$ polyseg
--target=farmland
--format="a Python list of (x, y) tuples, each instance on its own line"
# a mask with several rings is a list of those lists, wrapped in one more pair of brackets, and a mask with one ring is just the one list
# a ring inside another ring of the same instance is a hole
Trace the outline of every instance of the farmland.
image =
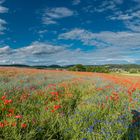
[(128, 140), (139, 140), (140, 138), (140, 76), (132, 75), (106, 74), (102, 73), (82, 72), (57, 71), (55, 70), (42, 70), (22, 68), (1, 68), (0, 69), (0, 139), (9, 140)]

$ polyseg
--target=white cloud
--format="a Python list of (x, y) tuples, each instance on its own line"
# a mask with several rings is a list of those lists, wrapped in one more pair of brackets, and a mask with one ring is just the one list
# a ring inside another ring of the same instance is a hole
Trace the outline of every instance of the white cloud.
[(132, 7), (128, 7), (130, 8), (124, 10), (118, 9), (115, 10), (112, 15), (108, 16), (107, 19), (114, 20), (118, 20), (123, 22), (125, 27), (133, 31), (140, 32), (140, 0), (139, 3), (135, 4), (136, 5)]
[(97, 12), (104, 12), (108, 10), (116, 11), (115, 10), (117, 9), (117, 5), (120, 4), (122, 4), (123, 1), (121, 0), (106, 0), (104, 1), (100, 1), (102, 2), (100, 6), (99, 4), (99, 6), (94, 8), (94, 11)]
[(100, 13), (108, 11), (113, 12), (118, 10), (121, 4), (122, 5), (124, 1), (125, 0), (101, 0), (103, 1), (98, 1), (98, 5), (93, 4), (92, 0), (89, 5), (84, 7), (83, 9), (84, 11), (89, 13), (93, 13), (97, 12)]
[[(86, 51), (86, 52), (78, 48), (74, 49), (70, 49), (70, 48), (63, 45), (54, 45), (49, 43), (41, 42), (34, 42), (28, 46), (16, 49), (13, 49), (8, 46), (7, 46), (0, 48), (0, 64), (14, 64), (12, 63), (35, 65), (48, 65), (55, 64), (64, 65), (75, 64), (79, 63), (92, 65), (93, 64), (117, 63), (140, 63), (140, 55), (139, 57), (140, 51), (140, 46), (138, 42), (138, 38), (134, 38), (140, 34), (136, 35), (135, 35), (124, 32), (116, 34), (117, 33), (107, 32), (102, 32), (104, 33), (99, 33), (97, 37), (97, 33), (95, 36), (98, 38), (100, 37), (100, 40), (109, 41), (113, 43), (113, 44), (117, 44), (118, 39), (121, 42), (117, 45), (119, 46), (100, 47), (95, 50)], [(130, 47), (131, 43), (130, 38), (132, 38), (133, 44), (135, 40), (137, 43)], [(123, 41), (127, 41), (129, 43), (122, 44), (122, 46), (120, 46)], [(74, 39), (74, 35), (73, 38), (71, 33), (70, 37)], [(87, 39), (90, 36), (86, 35), (85, 35)], [(78, 34), (77, 36), (75, 39), (78, 39)], [(81, 34), (81, 31), (79, 31), (79, 34)]]
[(126, 28), (127, 28), (133, 31), (140, 32), (140, 10), (136, 10), (138, 11), (131, 11), (131, 13), (126, 11), (126, 13), (121, 12), (117, 12), (120, 13), (112, 16), (107, 17), (112, 20), (119, 20), (123, 22)]
[(4, 7), (0, 5), (0, 13), (7, 13), (8, 12), (8, 8)]
[(72, 4), (75, 5), (81, 4), (79, 3), (82, 1), (79, 0), (73, 0)]
[(98, 47), (105, 47), (109, 45), (109, 44), (104, 42), (99, 39), (101, 38), (97, 38), (97, 36), (91, 32), (87, 31), (87, 30), (75, 28), (76, 29), (74, 29), (69, 32), (64, 33), (59, 35), (59, 39), (66, 39), (77, 40), (81, 41), (84, 45), (88, 45)]
[[(139, 32), (140, 30), (140, 0), (135, 0), (131, 1), (133, 4), (133, 8), (131, 4), (126, 7), (128, 8), (123, 8), (119, 5), (123, 5), (123, 7), (125, 6), (126, 2), (127, 1), (121, 0), (103, 0), (105, 1), (101, 1), (101, 3), (97, 6), (96, 7), (90, 6), (88, 10), (87, 11), (87, 12), (91, 12), (91, 13), (95, 12), (99, 12), (100, 13), (105, 12), (109, 10), (110, 11), (110, 15), (106, 17), (107, 19), (116, 21), (118, 20), (123, 22), (125, 27), (130, 30)], [(94, 11), (93, 9), (94, 7)]]
[[(4, 34), (4, 30), (6, 30), (5, 24), (6, 26), (6, 21), (0, 18), (0, 35), (3, 34)], [(0, 14), (7, 13), (8, 12), (8, 8), (1, 6), (1, 5), (4, 1), (5, 0), (0, 0)]]
[(29, 46), (27, 46), (23, 48), (15, 50), (19, 52), (17, 53), (22, 53), (28, 55), (28, 54), (33, 55), (42, 55), (58, 53), (59, 51), (63, 51), (65, 49), (63, 47), (50, 44), (46, 43), (38, 42), (34, 42)]
[(123, 23), (127, 26), (126, 27), (133, 31), (138, 32), (140, 32), (140, 19), (136, 19), (138, 20), (130, 21), (125, 21), (125, 23)]
[(124, 12), (120, 11), (118, 11), (113, 14), (116, 14), (108, 17), (109, 18), (113, 20), (125, 20), (123, 21), (130, 20), (140, 18), (140, 10), (135, 11), (131, 9), (132, 10), (128, 10)]
[(49, 8), (45, 9), (45, 11), (42, 18), (43, 23), (47, 25), (51, 24), (55, 24), (58, 22), (56, 20), (63, 18), (64, 18), (74, 15), (74, 12), (71, 10), (65, 7), (58, 7), (56, 8)]
[(45, 29), (43, 30), (39, 30), (38, 33), (42, 35), (43, 34), (48, 32), (49, 31)]
[(130, 32), (115, 32), (107, 31), (96, 33), (91, 32), (83, 29), (79, 29), (77, 28), (70, 31), (59, 35), (59, 39), (64, 39), (77, 40), (81, 41), (84, 45), (88, 45), (92, 46), (103, 47), (111, 46), (118, 47), (116, 46), (128, 48), (139, 46), (137, 47), (140, 47), (140, 33)]
[(9, 46), (5, 46), (1, 48), (0, 49), (0, 55), (3, 54), (10, 54), (12, 50), (11, 49)]
[[(77, 40), (82, 42), (85, 47), (91, 46), (96, 47), (98, 47), (92, 52), (88, 52), (88, 56), (87, 56), (90, 60), (92, 57), (92, 63), (93, 61), (93, 60), (100, 63), (107, 63), (107, 61), (111, 63), (112, 62), (118, 63), (119, 62), (128, 62), (128, 63), (132, 62), (132, 59), (135, 63), (135, 60), (134, 55), (138, 55), (137, 58), (138, 59), (140, 59), (140, 57), (138, 54), (140, 53), (140, 33), (132, 32), (115, 32), (107, 31), (96, 33), (91, 32), (83, 29), (79, 29), (77, 28), (65, 33), (59, 35), (58, 39), (73, 40)], [(89, 56), (92, 55), (93, 57)]]
[[(8, 46), (1, 47), (0, 50), (0, 64), (7, 64), (5, 63), (11, 64), (15, 63), (24, 64), (51, 64), (56, 63), (57, 60), (62, 60), (61, 59), (61, 58), (59, 59), (58, 54), (60, 54), (65, 51), (66, 51), (66, 47), (62, 46), (54, 45), (48, 43), (42, 42), (33, 42), (31, 45), (24, 47), (16, 49), (13, 49)], [(57, 57), (54, 56), (57, 55)]]
[(1, 19), (0, 20), (0, 34), (1, 34), (5, 33), (2, 31), (6, 30), (5, 24), (6, 25), (7, 24), (5, 20)]
[(73, 15), (73, 11), (70, 10), (70, 9), (63, 7), (59, 7), (57, 8), (52, 8), (46, 9), (46, 11), (45, 15), (49, 16), (51, 18), (57, 19), (66, 17), (71, 16)]
[(44, 24), (48, 25), (51, 24), (57, 24), (57, 22), (50, 18), (45, 16), (44, 15), (42, 19), (43, 23)]

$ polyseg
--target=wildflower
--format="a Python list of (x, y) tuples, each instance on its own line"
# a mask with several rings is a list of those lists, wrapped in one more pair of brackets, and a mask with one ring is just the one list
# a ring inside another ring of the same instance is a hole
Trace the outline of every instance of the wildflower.
[(108, 100), (108, 96), (106, 96), (106, 102)]
[(90, 126), (88, 129), (88, 132), (91, 133), (93, 132), (94, 126)]
[(9, 109), (8, 112), (14, 114), (14, 109)]
[(12, 103), (12, 102), (11, 98), (10, 100), (5, 100), (4, 103), (6, 105)]
[(82, 140), (87, 140), (87, 138), (82, 138)]
[(130, 102), (134, 101), (133, 100), (130, 96), (129, 101)]
[(57, 110), (62, 107), (60, 105), (56, 105), (55, 104), (54, 109)]
[(10, 113), (5, 116), (9, 117), (12, 117), (12, 113)]
[(14, 122), (10, 125), (14, 127), (17, 125), (16, 122)]
[(135, 86), (132, 90), (133, 93), (136, 89)]
[(116, 96), (119, 94), (115, 92), (111, 93)]
[(21, 115), (18, 115), (14, 117), (18, 119), (21, 118), (23, 117)]
[(3, 128), (4, 127), (4, 123), (0, 122), (0, 128)]
[(110, 96), (110, 100), (113, 100), (113, 98), (114, 97)]
[(54, 96), (58, 96), (58, 92), (51, 92), (50, 94)]
[(2, 100), (6, 99), (6, 96), (2, 96), (1, 98)]
[(99, 91), (104, 90), (102, 88), (98, 88), (95, 90)]
[(7, 108), (2, 108), (2, 111), (5, 111), (6, 109)]
[(4, 120), (4, 125), (7, 126), (9, 125), (9, 122), (6, 120)]
[(21, 125), (22, 128), (26, 128), (27, 126), (27, 124), (23, 123)]
[(55, 110), (51, 110), (52, 113), (56, 111)]
[(128, 91), (128, 95), (131, 96), (132, 94), (132, 93), (129, 89)]

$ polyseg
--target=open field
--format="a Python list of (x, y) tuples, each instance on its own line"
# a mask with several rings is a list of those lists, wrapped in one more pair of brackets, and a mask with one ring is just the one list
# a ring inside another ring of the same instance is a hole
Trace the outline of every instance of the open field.
[(9, 140), (139, 140), (140, 138), (140, 76), (135, 76), (112, 74), (108, 74), (80, 72), (74, 72), (50, 70), (41, 70), (21, 68), (0, 68), (0, 139)]
[(140, 76), (140, 74), (135, 74), (125, 73), (121, 73), (122, 75), (135, 76)]

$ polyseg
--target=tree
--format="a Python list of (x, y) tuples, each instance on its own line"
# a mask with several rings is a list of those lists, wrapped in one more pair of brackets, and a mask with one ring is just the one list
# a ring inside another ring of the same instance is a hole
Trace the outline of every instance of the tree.
[(85, 65), (84, 67), (82, 64), (78, 64), (76, 65), (75, 66), (76, 71), (86, 71)]

